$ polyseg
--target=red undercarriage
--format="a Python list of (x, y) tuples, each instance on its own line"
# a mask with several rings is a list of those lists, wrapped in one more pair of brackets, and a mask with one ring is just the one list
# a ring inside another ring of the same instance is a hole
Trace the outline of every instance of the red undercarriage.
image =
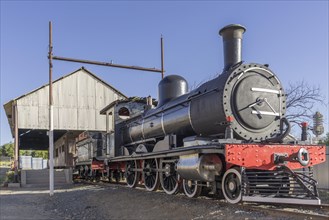
[[(321, 163), (325, 161), (325, 146), (305, 145), (283, 145), (249, 144), (226, 144), (225, 152), (225, 156), (227, 165), (227, 169), (233, 166), (240, 166), (249, 169), (269, 170), (273, 170), (279, 165), (275, 163), (275, 155), (286, 155), (285, 161), (285, 166), (286, 166), (293, 170), (298, 169), (306, 167), (301, 165), (297, 158), (298, 151), (302, 148), (306, 149), (309, 154), (309, 162), (307, 166), (313, 166), (317, 164)], [(109, 170), (118, 170), (125, 171), (125, 162), (117, 162), (115, 163), (109, 163)], [(105, 167), (103, 161), (93, 160), (91, 168), (94, 170), (104, 171)]]
[[(104, 167), (104, 163), (103, 161), (93, 160), (91, 166), (92, 170), (97, 170), (102, 171), (106, 170), (105, 165)], [(112, 170), (119, 170), (124, 171), (125, 169), (125, 163), (123, 162), (117, 162), (113, 163), (110, 163), (109, 165), (109, 169)]]
[(325, 146), (305, 145), (282, 145), (284, 144), (277, 145), (255, 144), (226, 144), (225, 155), (227, 165), (228, 163), (227, 169), (235, 165), (244, 167), (248, 169), (273, 170), (279, 165), (275, 163), (275, 155), (286, 155), (285, 161), (285, 166), (286, 166), (293, 170), (298, 169), (305, 167), (297, 160), (297, 156), (300, 149), (303, 148), (307, 150), (309, 154), (309, 162), (306, 166), (313, 166), (317, 164), (321, 163), (325, 161)]
[(93, 171), (94, 170), (104, 170), (104, 162), (102, 161), (93, 160), (92, 163), (91, 167)]

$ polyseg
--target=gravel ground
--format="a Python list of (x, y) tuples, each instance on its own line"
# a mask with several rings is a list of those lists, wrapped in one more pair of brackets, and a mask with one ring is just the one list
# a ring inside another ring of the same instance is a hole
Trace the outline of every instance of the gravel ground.
[(0, 212), (1, 220), (10, 219), (83, 219), (246, 219), (293, 219), (282, 216), (272, 217), (261, 211), (256, 212), (240, 205), (233, 205), (222, 203), (215, 199), (204, 197), (196, 199), (190, 199), (182, 194), (173, 196), (167, 195), (161, 191), (155, 192), (148, 192), (143, 189), (130, 189), (125, 186), (108, 184), (106, 186), (75, 184), (72, 186), (65, 187), (61, 189), (57, 189), (54, 196), (50, 197), (46, 188), (23, 188), (10, 190), (2, 188), (0, 192)]
[(321, 200), (322, 204), (329, 204), (329, 190), (321, 189), (319, 189), (318, 192), (319, 192), (319, 196)]

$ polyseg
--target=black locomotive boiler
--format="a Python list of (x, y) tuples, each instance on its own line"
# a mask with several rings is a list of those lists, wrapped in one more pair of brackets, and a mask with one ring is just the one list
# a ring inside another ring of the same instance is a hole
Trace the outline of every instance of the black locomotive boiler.
[(197, 197), (202, 191), (214, 194), (222, 194), (229, 203), (244, 201), (316, 204), (320, 203), (316, 187), (316, 182), (313, 178), (312, 167), (325, 161), (325, 147), (300, 143), (288, 143), (285, 139), (290, 130), (289, 122), (285, 119), (286, 105), (285, 93), (277, 76), (265, 65), (254, 63), (244, 63), (241, 58), (242, 38), (246, 29), (240, 25), (228, 25), (220, 30), (219, 34), (223, 37), (225, 66), (222, 74), (189, 92), (186, 80), (179, 75), (169, 75), (159, 82), (159, 99), (155, 108), (152, 98), (143, 101), (131, 99), (113, 102), (108, 108), (113, 108), (114, 132), (108, 134), (103, 156), (96, 158), (95, 161), (104, 161), (104, 168), (101, 174), (110, 177), (124, 175), (128, 186), (133, 187), (142, 183), (148, 191), (158, 190), (159, 186), (168, 194), (175, 194), (182, 188), (188, 197)]

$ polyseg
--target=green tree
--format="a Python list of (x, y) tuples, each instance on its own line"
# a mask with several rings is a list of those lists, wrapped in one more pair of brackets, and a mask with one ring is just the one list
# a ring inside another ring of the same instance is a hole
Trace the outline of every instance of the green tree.
[(34, 151), (34, 157), (42, 157), (44, 159), (48, 159), (48, 151), (41, 150), (38, 150)]
[(0, 147), (0, 156), (12, 157), (13, 159), (14, 155), (14, 144), (10, 142), (11, 143), (7, 143), (1, 146)]
[(19, 155), (24, 156), (32, 156), (32, 150), (19, 150)]
[(20, 155), (25, 156), (40, 157), (42, 157), (44, 159), (48, 159), (48, 151), (42, 150), (20, 150)]
[[(44, 150), (20, 150), (19, 153), (20, 156), (26, 156), (41, 157), (44, 159), (48, 159), (48, 151)], [(1, 146), (0, 147), (0, 156), (2, 156), (14, 158), (14, 145), (11, 141), (10, 143), (7, 143)]]

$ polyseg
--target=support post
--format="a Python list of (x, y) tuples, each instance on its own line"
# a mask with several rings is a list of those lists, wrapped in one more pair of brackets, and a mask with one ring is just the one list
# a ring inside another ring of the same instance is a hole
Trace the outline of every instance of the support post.
[(164, 76), (164, 55), (163, 42), (163, 38), (161, 34), (161, 76), (163, 80)]
[(54, 151), (53, 140), (53, 108), (52, 89), (52, 40), (52, 24), (50, 20), (49, 25), (49, 51), (48, 55), (49, 63), (49, 190), (50, 196), (53, 196), (54, 192), (54, 164), (53, 155)]
[(14, 118), (14, 148), (15, 152), (14, 165), (14, 172), (15, 170), (14, 177), (14, 181), (17, 182), (18, 182), (18, 170), (19, 162), (18, 164), (19, 156), (19, 142), (18, 125), (18, 118), (17, 103), (15, 102), (14, 106), (13, 104)]
[(109, 148), (110, 144), (109, 142), (110, 136), (110, 132), (109, 125), (110, 127), (109, 122), (109, 112), (106, 112), (106, 155), (109, 155), (110, 154), (110, 150)]

